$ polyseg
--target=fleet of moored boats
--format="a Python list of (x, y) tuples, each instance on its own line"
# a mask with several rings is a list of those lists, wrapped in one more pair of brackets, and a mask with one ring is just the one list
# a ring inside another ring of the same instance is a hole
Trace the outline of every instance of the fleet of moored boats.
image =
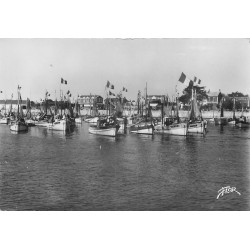
[[(173, 116), (171, 108), (171, 113), (162, 110), (161, 114), (161, 119), (152, 118), (152, 113), (149, 105), (145, 115), (143, 116), (140, 114), (124, 117), (118, 117), (115, 113), (104, 116), (97, 115), (90, 117), (81, 117), (79, 106), (76, 100), (73, 110), (72, 105), (68, 105), (63, 112), (58, 109), (56, 101), (54, 111), (49, 115), (47, 112), (47, 107), (45, 107), (45, 111), (37, 115), (31, 115), (31, 107), (27, 106), (26, 116), (22, 111), (20, 88), (18, 85), (18, 105), (16, 114), (12, 113), (11, 107), (8, 116), (5, 111), (5, 116), (0, 118), (0, 124), (8, 124), (11, 131), (20, 132), (28, 131), (28, 128), (32, 126), (44, 127), (50, 130), (65, 131), (71, 131), (77, 124), (81, 124), (83, 120), (89, 124), (89, 133), (98, 135), (115, 137), (119, 134), (123, 134), (128, 133), (153, 135), (154, 133), (158, 133), (183, 136), (194, 133), (206, 135), (208, 122), (213, 122), (217, 125), (223, 125), (228, 124), (241, 128), (250, 126), (249, 122), (244, 115), (238, 118), (235, 117), (235, 110), (233, 113), (233, 117), (228, 119), (223, 116), (223, 110), (221, 105), (221, 117), (209, 119), (207, 120), (203, 119), (197, 103), (195, 91), (192, 91), (191, 107), (188, 119), (179, 117), (178, 102), (178, 98), (176, 98), (176, 110)], [(170, 110), (167, 105), (166, 110)]]

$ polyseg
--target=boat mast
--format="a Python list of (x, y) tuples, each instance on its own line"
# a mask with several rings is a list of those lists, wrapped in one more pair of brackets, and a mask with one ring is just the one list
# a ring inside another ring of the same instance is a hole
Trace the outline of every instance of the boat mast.
[(233, 97), (233, 119), (235, 119), (235, 97)]
[(20, 99), (19, 94), (19, 84), (18, 86), (18, 108), (17, 117), (19, 117), (19, 97)]

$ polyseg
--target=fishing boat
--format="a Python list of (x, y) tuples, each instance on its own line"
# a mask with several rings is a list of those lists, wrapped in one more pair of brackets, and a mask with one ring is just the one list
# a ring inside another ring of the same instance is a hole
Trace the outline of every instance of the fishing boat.
[(27, 106), (26, 110), (27, 108), (25, 123), (26, 121), (26, 123), (29, 127), (34, 126), (35, 126), (35, 121), (33, 117), (32, 118), (31, 108), (31, 104), (29, 99), (27, 99)]
[(80, 114), (80, 107), (78, 103), (78, 99), (76, 98), (74, 109), (74, 113), (75, 123), (77, 124), (81, 124), (82, 123), (82, 119), (79, 114)]
[(185, 136), (187, 135), (187, 132), (188, 128), (186, 123), (180, 123), (176, 122), (178, 123), (174, 123), (168, 126), (163, 126), (162, 128), (162, 132), (168, 134), (174, 135)]
[(97, 121), (97, 125), (95, 126), (96, 125), (89, 126), (89, 133), (99, 135), (105, 136), (109, 136), (113, 137), (117, 136), (118, 131), (120, 126), (117, 124), (116, 120), (111, 117), (107, 118), (101, 118)]
[[(173, 106), (174, 104), (174, 99), (173, 101), (171, 107), (167, 101), (167, 106), (164, 106), (162, 103), (161, 113), (162, 119), (161, 117), (162, 122), (163, 123), (156, 126), (155, 127), (155, 132), (158, 133), (174, 135), (181, 136), (186, 136), (187, 134), (187, 124), (186, 122), (182, 122), (179, 116), (179, 105), (178, 94), (176, 98), (175, 97), (176, 103), (176, 108), (175, 110)], [(173, 111), (174, 113), (171, 112)]]
[(9, 122), (9, 117), (7, 116), (6, 109), (6, 99), (5, 102), (5, 107), (4, 112), (4, 116), (1, 116), (0, 119), (0, 124), (8, 124)]
[(90, 123), (95, 123), (96, 124), (99, 118), (98, 115), (97, 117), (93, 117), (85, 119), (85, 122)]
[[(138, 134), (142, 134), (153, 135), (154, 133), (154, 125), (153, 121), (152, 112), (147, 96), (147, 83), (146, 85), (146, 94), (145, 98), (142, 97), (140, 91), (138, 91), (137, 102), (138, 109), (137, 110), (137, 120), (134, 125), (130, 126), (130, 133)], [(145, 115), (143, 115), (144, 107), (145, 109)], [(145, 104), (143, 100), (143, 99), (145, 99)]]
[(234, 125), (232, 126), (236, 125), (236, 122), (237, 120), (235, 116), (235, 98), (233, 98), (233, 117), (228, 119), (228, 124), (230, 125)]
[(60, 119), (62, 120), (57, 120), (51, 123), (50, 122), (47, 128), (50, 130), (65, 131), (69, 130), (70, 126), (70, 122), (66, 119)]
[(214, 118), (215, 124), (216, 125), (226, 125), (227, 123), (227, 118), (224, 117), (224, 110), (223, 105), (224, 99), (221, 93), (221, 91), (218, 96), (218, 101), (220, 108), (220, 117), (218, 117)]
[(240, 128), (246, 128), (250, 127), (250, 123), (248, 119), (248, 122), (246, 116), (241, 116), (236, 122), (236, 126)]
[(154, 131), (154, 125), (150, 122), (141, 122), (139, 123), (134, 125), (130, 127), (130, 133), (140, 134), (144, 134), (153, 135)]
[(189, 121), (187, 125), (188, 126), (187, 133), (197, 133), (204, 134), (206, 133), (207, 123), (207, 122), (202, 119), (202, 116), (198, 106), (197, 100), (196, 91), (192, 89), (191, 108), (190, 112)]
[[(42, 108), (41, 112), (36, 118), (35, 125), (39, 127), (48, 127), (50, 123), (49, 121), (52, 117), (53, 114), (52, 113), (51, 108), (48, 107), (48, 98), (50, 95), (46, 89), (45, 96), (45, 98), (43, 102), (40, 104), (40, 108)], [(48, 109), (50, 112), (50, 114), (48, 114)]]
[(10, 130), (12, 131), (19, 132), (24, 131), (28, 131), (28, 126), (25, 122), (23, 118), (22, 106), (20, 105), (21, 101), (21, 97), (20, 90), (21, 88), (18, 84), (18, 106), (17, 117), (15, 121), (11, 122), (10, 126)]

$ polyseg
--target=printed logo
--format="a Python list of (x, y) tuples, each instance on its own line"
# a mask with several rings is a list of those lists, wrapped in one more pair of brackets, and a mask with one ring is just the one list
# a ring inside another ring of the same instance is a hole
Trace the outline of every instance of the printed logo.
[(236, 187), (232, 187), (228, 186), (226, 187), (222, 187), (218, 192), (218, 194), (217, 199), (218, 199), (226, 194), (235, 192), (239, 195), (241, 195), (240, 192), (239, 193), (236, 189)]

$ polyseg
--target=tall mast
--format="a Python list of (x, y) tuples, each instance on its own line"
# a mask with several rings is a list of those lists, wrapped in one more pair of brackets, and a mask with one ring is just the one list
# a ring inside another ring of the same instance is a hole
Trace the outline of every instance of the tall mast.
[(235, 119), (235, 97), (233, 97), (233, 119)]
[(19, 115), (19, 97), (20, 99), (19, 94), (19, 84), (18, 86), (18, 107), (17, 118)]

